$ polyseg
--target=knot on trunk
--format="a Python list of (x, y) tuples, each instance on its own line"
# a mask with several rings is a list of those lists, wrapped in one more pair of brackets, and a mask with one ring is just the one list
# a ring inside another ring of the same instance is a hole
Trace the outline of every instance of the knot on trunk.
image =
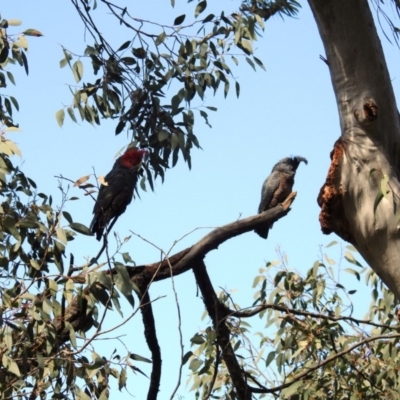
[(371, 99), (366, 99), (363, 105), (363, 109), (361, 112), (358, 108), (354, 110), (354, 115), (357, 120), (360, 124), (368, 124), (375, 121), (378, 117), (378, 108), (375, 102)]

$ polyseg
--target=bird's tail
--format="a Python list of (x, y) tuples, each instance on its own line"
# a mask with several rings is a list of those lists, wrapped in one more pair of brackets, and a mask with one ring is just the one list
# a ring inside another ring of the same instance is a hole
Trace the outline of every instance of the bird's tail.
[(268, 237), (268, 235), (270, 227), (269, 225), (263, 225), (253, 230), (262, 238), (265, 239), (269, 238)]
[(96, 239), (99, 241), (101, 240), (105, 226), (103, 219), (97, 215), (95, 215), (92, 221), (90, 227), (91, 232), (96, 235)]

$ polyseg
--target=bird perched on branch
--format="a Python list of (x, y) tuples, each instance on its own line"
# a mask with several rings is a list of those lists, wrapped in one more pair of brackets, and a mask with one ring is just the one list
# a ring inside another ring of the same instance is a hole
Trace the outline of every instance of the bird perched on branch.
[[(296, 171), (301, 161), (302, 161), (306, 164), (309, 162), (304, 158), (299, 156), (287, 157), (282, 159), (274, 166), (270, 175), (264, 182), (261, 194), (261, 201), (259, 206), (258, 213), (261, 213), (276, 206), (284, 201), (292, 191)], [(262, 238), (267, 239), (269, 230), (273, 225), (273, 223), (269, 223), (255, 229), (255, 232)]]
[(138, 179), (138, 174), (144, 154), (148, 154), (146, 150), (141, 150), (134, 147), (128, 149), (125, 153), (116, 160), (112, 169), (105, 177), (105, 183), (101, 185), (96, 203), (93, 210), (94, 216), (90, 226), (91, 231), (96, 235), (97, 240), (100, 240), (107, 225), (111, 222), (108, 229), (109, 231), (120, 215), (125, 212), (126, 208), (132, 200), (133, 193)]

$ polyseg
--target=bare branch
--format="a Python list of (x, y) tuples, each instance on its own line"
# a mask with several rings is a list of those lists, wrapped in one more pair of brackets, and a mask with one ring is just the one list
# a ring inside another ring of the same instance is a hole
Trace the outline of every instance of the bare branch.
[(253, 230), (260, 225), (270, 222), (274, 222), (284, 216), (290, 211), (290, 207), (296, 196), (296, 192), (292, 192), (284, 202), (275, 207), (260, 214), (242, 219), (215, 229), (204, 237), (193, 246), (173, 255), (166, 260), (144, 266), (134, 267), (127, 267), (128, 272), (133, 280), (157, 281), (170, 278), (171, 274), (169, 264), (171, 264), (174, 277), (187, 271), (193, 267), (193, 262), (204, 257), (210, 251), (216, 249), (224, 242), (234, 237)]
[(157, 395), (159, 391), (161, 376), (161, 367), (162, 361), (161, 356), (161, 352), (157, 337), (155, 325), (155, 321), (149, 294), (146, 284), (139, 288), (143, 294), (141, 302), (141, 306), (142, 318), (144, 326), (144, 333), (147, 343), (152, 355), (152, 370), (150, 380), (150, 384), (147, 397), (148, 400), (152, 400), (157, 399)]
[(222, 353), (222, 357), (227, 367), (239, 400), (252, 400), (251, 390), (248, 386), (241, 367), (238, 362), (230, 341), (230, 336), (231, 332), (225, 323), (226, 315), (226, 308), (219, 300), (215, 292), (203, 261), (200, 259), (193, 268), (193, 272), (203, 297), (204, 302), (209, 315), (212, 320), (216, 334), (216, 340)]
[(229, 315), (226, 316), (230, 317), (247, 318), (256, 315), (264, 310), (271, 309), (283, 312), (287, 314), (299, 315), (303, 316), (307, 316), (318, 319), (322, 319), (332, 321), (340, 321), (353, 322), (357, 324), (363, 324), (377, 327), (381, 328), (394, 329), (399, 328), (399, 326), (393, 326), (380, 324), (369, 320), (363, 320), (348, 316), (336, 316), (317, 313), (293, 309), (283, 305), (271, 304), (262, 304), (262, 305), (249, 309), (245, 311), (228, 310)]

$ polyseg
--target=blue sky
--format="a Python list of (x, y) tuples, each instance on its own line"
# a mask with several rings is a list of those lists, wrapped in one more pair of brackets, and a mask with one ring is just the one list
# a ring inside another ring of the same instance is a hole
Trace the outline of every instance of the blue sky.
[[(167, 252), (178, 239), (197, 228), (202, 227), (176, 243), (172, 253), (191, 245), (215, 227), (256, 213), (262, 184), (276, 162), (285, 156), (300, 155), (308, 158), (308, 166), (301, 164), (296, 175), (295, 189), (298, 195), (288, 216), (276, 223), (266, 242), (251, 232), (231, 240), (209, 254), (205, 261), (215, 287), (230, 290), (236, 301), (244, 307), (253, 302), (251, 286), (258, 269), (277, 257), (276, 248), (288, 254), (289, 266), (305, 272), (320, 255), (320, 247), (338, 238), (322, 235), (318, 220), (319, 209), (316, 200), (330, 164), (329, 153), (340, 132), (337, 110), (327, 65), (318, 58), (324, 51), (309, 6), (305, 2), (297, 19), (275, 17), (267, 22), (263, 38), (254, 44), (256, 55), (266, 65), (266, 72), (260, 69), (256, 72), (243, 60), (237, 68), (232, 68), (241, 85), (240, 99), (236, 98), (233, 88), (226, 101), (221, 94), (206, 97), (207, 105), (218, 107), (218, 112), (209, 114), (212, 129), (206, 126), (197, 113), (195, 131), (203, 150), (193, 150), (191, 172), (182, 161), (167, 173), (165, 183), (157, 182), (155, 192), (142, 192), (116, 224), (116, 228), (122, 237), (128, 236), (130, 229), (155, 244), (157, 248), (134, 236), (124, 248), (139, 265), (160, 260), (160, 248)], [(13, 68), (18, 86), (7, 88), (7, 92), (18, 99), (20, 112), (16, 119), (20, 124), (23, 133), (13, 133), (9, 138), (18, 143), (23, 155), (21, 162), (23, 171), (36, 182), (40, 191), (53, 195), (56, 204), (61, 200), (56, 174), (75, 179), (91, 173), (93, 166), (98, 175), (107, 173), (112, 166), (115, 154), (127, 143), (127, 136), (123, 133), (116, 137), (114, 133), (115, 126), (108, 122), (94, 128), (87, 123), (74, 124), (66, 115), (64, 127), (58, 128), (54, 113), (72, 100), (67, 85), (74, 82), (69, 68), (59, 69), (59, 61), (63, 56), (60, 44), (79, 55), (84, 49), (84, 30), (69, 1), (39, 0), (28, 2), (21, 0), (5, 0), (0, 10), (3, 18), (17, 18), (23, 21), (22, 27), (10, 29), (9, 33), (35, 27), (45, 35), (41, 38), (29, 38), (29, 77), (24, 76), (23, 69)], [(162, 398), (169, 398), (177, 379), (176, 365), (179, 361), (179, 342), (177, 334), (177, 312), (170, 281), (153, 285), (150, 292), (153, 299), (162, 297), (153, 305), (163, 354), (164, 378), (162, 382)], [(189, 339), (203, 324), (200, 319), (204, 309), (201, 298), (196, 296), (197, 291), (192, 273), (174, 279), (181, 306), (185, 351), (189, 350)], [(173, 10), (169, 1), (151, 0), (132, 7), (131, 11), (136, 17), (171, 24), (175, 17), (183, 13), (193, 15), (194, 5), (178, 0)], [(130, 351), (148, 357), (148, 351), (142, 339), (141, 318), (139, 314), (117, 334), (128, 334), (126, 341)], [(95, 239), (81, 236), (68, 245), (67, 252), (73, 252), (77, 264), (95, 255), (100, 245)], [(93, 201), (72, 187), (69, 194), (79, 196), (80, 200), (70, 204), (67, 209), (79, 223), (90, 224)], [(396, 94), (399, 89), (398, 79), (399, 51), (383, 37), (382, 41)], [(130, 375), (129, 392), (138, 395), (147, 388), (147, 379)], [(97, 351), (107, 356), (117, 344), (104, 341)], [(235, 11), (239, 3), (233, 0), (222, 2), (227, 13)], [(127, 38), (116, 36), (115, 44), (122, 44)], [(109, 322), (109, 326), (120, 322), (116, 314)], [(178, 392), (185, 396), (184, 384)], [(356, 279), (344, 275), (349, 283)], [(110, 27), (110, 35), (118, 31)], [(128, 316), (129, 305), (124, 305)], [(104, 30), (108, 26), (104, 18)]]

